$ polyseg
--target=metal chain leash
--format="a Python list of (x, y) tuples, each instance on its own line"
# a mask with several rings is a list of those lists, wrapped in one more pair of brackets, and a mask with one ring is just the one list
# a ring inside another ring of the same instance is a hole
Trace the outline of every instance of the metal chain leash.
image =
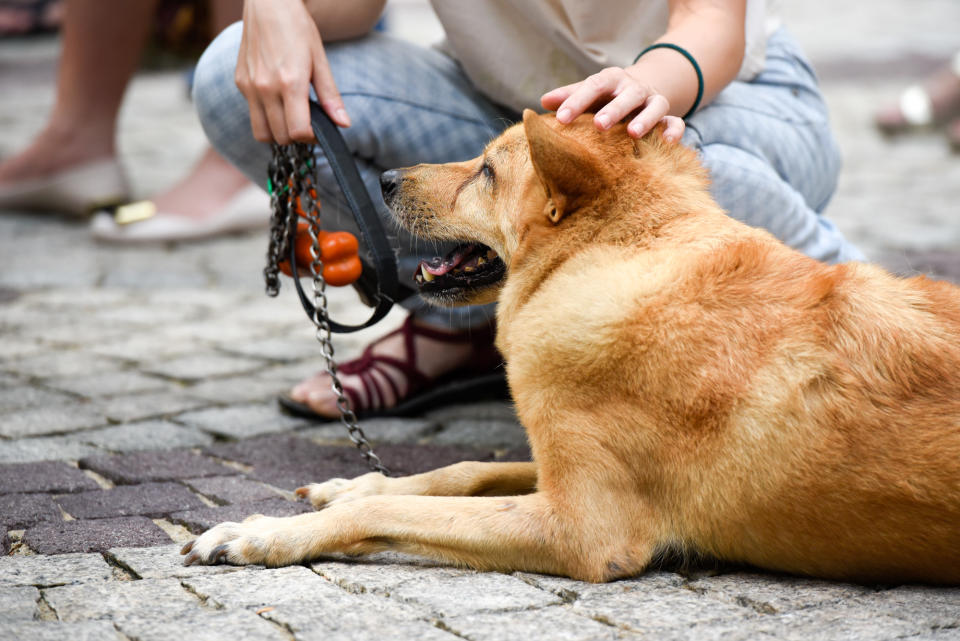
[(273, 144), (273, 155), (269, 168), (268, 188), (270, 192), (272, 212), (266, 265), (264, 272), (268, 296), (276, 296), (279, 291), (279, 263), (289, 254), (290, 243), (295, 241), (290, 231), (297, 223), (289, 218), (297, 216), (297, 199), (307, 219), (312, 259), (309, 266), (313, 289), (314, 313), (311, 319), (316, 329), (315, 336), (321, 346), (326, 372), (330, 377), (332, 390), (336, 395), (341, 422), (347, 430), (350, 439), (361, 453), (370, 469), (389, 477), (390, 473), (375, 453), (359, 424), (356, 415), (351, 408), (338, 374), (330, 324), (320, 244), (320, 207), (315, 195), (315, 167), (312, 147), (306, 144), (297, 143), (284, 146)]

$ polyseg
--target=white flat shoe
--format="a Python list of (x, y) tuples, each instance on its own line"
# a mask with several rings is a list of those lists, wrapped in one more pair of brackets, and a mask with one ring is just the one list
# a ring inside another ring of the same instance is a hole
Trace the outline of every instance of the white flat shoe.
[(91, 222), (91, 233), (97, 239), (110, 242), (143, 243), (195, 240), (235, 232), (267, 228), (270, 217), (270, 197), (258, 187), (252, 185), (240, 191), (220, 209), (202, 218), (197, 218), (169, 212), (158, 211), (153, 201), (140, 201), (121, 206), (112, 211), (101, 211), (95, 214)]
[(0, 210), (42, 210), (83, 217), (96, 209), (122, 202), (130, 198), (128, 184), (117, 159), (107, 159), (88, 163), (43, 177), (0, 187)]

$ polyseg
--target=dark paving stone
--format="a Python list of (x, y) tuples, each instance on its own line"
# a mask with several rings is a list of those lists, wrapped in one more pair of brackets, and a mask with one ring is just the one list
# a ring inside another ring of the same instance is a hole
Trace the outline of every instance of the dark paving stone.
[(235, 475), (236, 471), (209, 459), (185, 450), (172, 450), (170, 451), (149, 451), (113, 456), (106, 455), (83, 458), (78, 462), (81, 468), (92, 470), (118, 484), (133, 484), (154, 481), (163, 481), (198, 477)]
[(513, 462), (528, 462), (533, 460), (531, 451), (528, 445), (521, 447), (510, 449), (496, 457), (496, 461)]
[(62, 514), (50, 495), (44, 494), (12, 494), (0, 496), (0, 522), (4, 523), (9, 529), (23, 529), (41, 522), (52, 521), (59, 521), (63, 519)]
[(163, 530), (146, 517), (136, 516), (118, 518), (61, 522), (42, 524), (26, 530), (23, 537), (26, 544), (39, 554), (61, 554), (73, 552), (103, 552), (116, 547), (141, 547), (171, 543), (170, 539)]
[(5, 555), (9, 554), (10, 548), (10, 540), (8, 534), (7, 527), (3, 525), (0, 525), (0, 546), (0, 555), (6, 556)]
[(256, 514), (278, 517), (291, 516), (312, 511), (312, 507), (306, 503), (297, 503), (278, 498), (255, 502), (216, 507), (210, 507), (174, 513), (169, 518), (175, 523), (181, 524), (194, 533), (199, 534), (212, 527), (224, 521), (240, 522), (249, 516)]
[(206, 505), (185, 487), (177, 483), (150, 483), (133, 486), (124, 486), (108, 489), (62, 496), (56, 500), (66, 512), (77, 519), (95, 519), (124, 516), (139, 515), (157, 518), (173, 512), (202, 507)]
[(0, 494), (37, 492), (68, 493), (96, 489), (100, 486), (81, 471), (65, 463), (56, 461), (45, 461), (33, 463), (7, 464), (0, 465)]
[(226, 504), (245, 503), (274, 498), (278, 498), (278, 493), (258, 482), (237, 476), (229, 476), (227, 477), (212, 477), (186, 480), (182, 481), (195, 491), (220, 504)]
[[(331, 478), (351, 478), (369, 471), (356, 448), (349, 446), (323, 446), (295, 436), (267, 437), (208, 447), (206, 451), (216, 456), (253, 466), (252, 477), (278, 487), (291, 490), (308, 483), (321, 481)], [(493, 452), (458, 446), (395, 444), (383, 444), (375, 446), (375, 451), (393, 475), (407, 475), (426, 471), (465, 460), (493, 461)]]

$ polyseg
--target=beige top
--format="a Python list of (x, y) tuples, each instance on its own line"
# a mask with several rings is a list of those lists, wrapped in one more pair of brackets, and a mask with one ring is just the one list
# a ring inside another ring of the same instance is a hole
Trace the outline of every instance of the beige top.
[[(430, 0), (446, 32), (446, 40), (441, 46), (461, 63), (470, 80), (486, 95), (495, 101), (519, 111), (526, 107), (539, 109), (540, 95), (554, 88), (579, 81), (605, 67), (630, 65), (638, 53), (666, 31), (668, 15), (667, 0), (602, 0)], [(745, 57), (737, 79), (749, 80), (764, 67), (766, 40), (779, 25), (777, 10), (780, 0), (747, 0)]]

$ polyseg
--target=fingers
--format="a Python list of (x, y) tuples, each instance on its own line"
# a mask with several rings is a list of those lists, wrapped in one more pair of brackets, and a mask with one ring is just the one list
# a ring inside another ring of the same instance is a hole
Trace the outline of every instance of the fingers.
[(314, 55), (313, 85), (318, 97), (318, 101), (324, 110), (339, 127), (351, 127), (351, 121), (343, 103), (342, 98), (336, 85), (323, 48)]
[(625, 74), (621, 68), (608, 68), (590, 76), (576, 85), (571, 93), (559, 106), (557, 110), (557, 120), (562, 123), (567, 124), (586, 111), (602, 97), (614, 95)]
[(679, 142), (681, 139), (685, 130), (685, 123), (682, 118), (675, 116), (667, 116), (662, 119), (662, 121), (665, 125), (663, 136), (664, 140), (671, 142)]
[[(594, 121), (598, 129), (605, 130), (635, 113), (627, 128), (629, 136), (639, 138), (646, 134), (669, 114), (670, 104), (667, 98), (644, 84), (621, 68), (612, 67), (603, 70), (578, 83), (557, 88), (543, 95), (540, 102), (546, 109), (557, 109), (556, 119), (566, 125), (595, 105), (603, 104), (594, 117)], [(678, 139), (683, 130), (682, 120), (670, 120), (668, 126), (670, 134)]]
[(647, 133), (668, 114), (669, 108), (669, 101), (663, 96), (658, 94), (649, 97), (646, 101), (644, 107), (636, 117), (631, 120), (627, 127), (628, 134), (635, 138), (641, 137)]

